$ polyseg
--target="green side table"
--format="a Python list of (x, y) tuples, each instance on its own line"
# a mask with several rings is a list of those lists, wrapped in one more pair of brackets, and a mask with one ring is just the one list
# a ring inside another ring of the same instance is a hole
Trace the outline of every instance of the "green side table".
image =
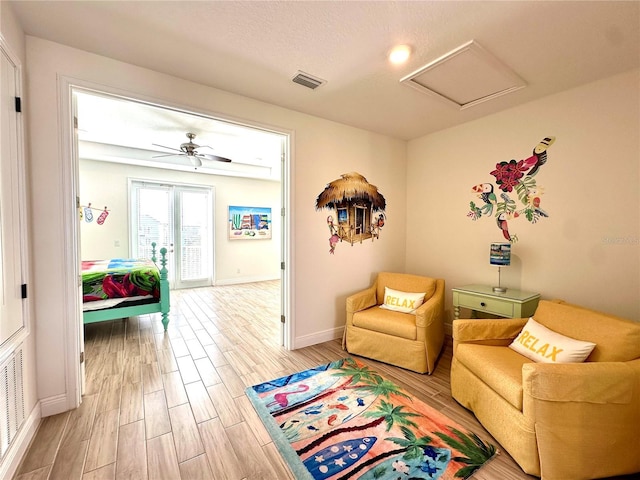
[(532, 316), (536, 309), (541, 295), (537, 293), (526, 292), (514, 289), (508, 289), (503, 293), (494, 292), (492, 286), (482, 285), (469, 285), (452, 289), (454, 310), (454, 320), (459, 318), (460, 308), (466, 308), (476, 312), (484, 312), (507, 318), (526, 318)]

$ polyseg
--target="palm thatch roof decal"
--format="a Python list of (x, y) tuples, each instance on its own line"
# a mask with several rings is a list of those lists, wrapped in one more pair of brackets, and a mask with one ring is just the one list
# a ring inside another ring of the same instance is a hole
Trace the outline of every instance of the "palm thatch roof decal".
[(323, 192), (316, 198), (316, 209), (319, 210), (325, 208), (336, 208), (346, 202), (350, 202), (354, 200), (364, 200), (370, 203), (373, 211), (384, 211), (386, 206), (386, 201), (382, 194), (379, 193), (377, 187), (367, 182), (366, 178), (357, 172), (349, 172), (351, 173), (342, 174), (340, 179), (335, 180), (327, 185)]

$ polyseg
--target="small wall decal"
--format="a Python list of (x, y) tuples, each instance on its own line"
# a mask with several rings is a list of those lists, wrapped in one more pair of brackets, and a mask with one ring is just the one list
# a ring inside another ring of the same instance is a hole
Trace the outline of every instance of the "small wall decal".
[(85, 223), (91, 223), (94, 219), (94, 210), (101, 212), (96, 222), (99, 225), (103, 225), (106, 219), (109, 214), (110, 210), (107, 209), (107, 206), (104, 207), (104, 211), (91, 206), (92, 204), (88, 202), (88, 206), (80, 205), (78, 207), (79, 217), (81, 221), (84, 217)]
[(362, 243), (363, 239), (377, 239), (384, 224), (385, 217), (386, 200), (378, 191), (377, 187), (368, 183), (365, 177), (355, 171), (343, 175), (326, 186), (316, 199), (316, 209), (320, 210), (326, 208), (334, 211), (335, 215), (329, 215), (326, 220), (330, 232), (329, 243), (330, 247), (329, 253), (333, 255), (338, 242), (347, 241), (352, 245), (356, 242)]
[[(532, 223), (536, 223), (539, 219), (550, 216), (540, 207), (543, 188), (537, 185), (535, 176), (547, 161), (547, 150), (555, 141), (555, 136), (545, 138), (534, 147), (531, 157), (518, 161), (513, 160), (499, 162), (490, 174), (495, 177), (495, 183), (500, 193), (495, 190), (493, 183), (481, 183), (473, 187), (472, 191), (476, 193), (481, 202), (478, 206), (474, 201), (470, 201), (470, 210), (466, 215), (474, 221), (484, 216), (495, 215), (497, 225), (506, 240), (512, 243), (519, 241), (517, 235), (510, 233), (508, 223), (512, 220), (522, 216)], [(518, 209), (516, 201), (509, 196), (514, 190), (523, 207)]]

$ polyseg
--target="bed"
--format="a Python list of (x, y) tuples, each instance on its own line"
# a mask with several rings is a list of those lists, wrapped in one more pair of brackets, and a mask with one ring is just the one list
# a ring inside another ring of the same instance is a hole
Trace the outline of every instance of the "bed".
[(117, 259), (86, 261), (82, 261), (83, 311), (83, 323), (86, 324), (152, 313), (160, 312), (162, 316), (162, 324), (166, 332), (169, 321), (168, 315), (170, 304), (166, 264), (166, 248), (160, 248), (160, 258), (161, 269), (157, 267), (156, 244), (152, 242), (152, 256), (150, 260), (144, 259)]

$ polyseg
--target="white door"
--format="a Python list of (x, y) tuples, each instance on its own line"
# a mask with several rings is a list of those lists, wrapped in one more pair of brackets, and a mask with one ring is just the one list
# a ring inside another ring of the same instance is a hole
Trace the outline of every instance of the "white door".
[(0, 346), (23, 327), (22, 299), (21, 282), (22, 284), (20, 205), (18, 149), (18, 114), (16, 110), (17, 84), (18, 69), (4, 51), (0, 48), (0, 93), (1, 97), (0, 128)]
[(151, 182), (131, 181), (131, 244), (133, 257), (151, 258), (151, 244), (155, 241), (158, 259), (160, 248), (165, 247), (168, 251), (168, 268), (171, 288), (186, 288), (211, 285), (213, 268), (212, 223), (212, 189), (205, 187), (160, 184)]
[(211, 223), (212, 225), (212, 213), (211, 190), (206, 188), (175, 187), (174, 193), (177, 213), (175, 227), (176, 234), (175, 250), (178, 261), (176, 267), (176, 288), (185, 288), (212, 285), (213, 257)]
[[(79, 335), (80, 363), (80, 396), (84, 395), (86, 388), (86, 365), (84, 359), (84, 328), (79, 328)], [(77, 99), (74, 92), (72, 101), (73, 123), (73, 140), (71, 143), (72, 155), (73, 159), (78, 159), (78, 130), (77, 107)], [(83, 291), (81, 265), (82, 260), (80, 247), (76, 251), (76, 264), (78, 268), (78, 279), (77, 283), (78, 295), (78, 299), (83, 299)], [(79, 174), (78, 169), (75, 169), (75, 176), (74, 181), (76, 185), (79, 185)], [(80, 318), (82, 318), (83, 312), (81, 302), (78, 306)], [(76, 208), (80, 210), (80, 200), (78, 195), (76, 198)], [(78, 245), (81, 244), (80, 238), (78, 238)], [(80, 233), (80, 229), (78, 229), (78, 234)]]

